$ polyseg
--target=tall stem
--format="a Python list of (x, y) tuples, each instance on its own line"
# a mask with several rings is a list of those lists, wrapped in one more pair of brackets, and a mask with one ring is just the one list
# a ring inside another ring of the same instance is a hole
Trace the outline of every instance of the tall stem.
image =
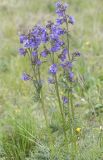
[(40, 69), (38, 65), (38, 73), (39, 81), (39, 85), (41, 85), (40, 94), (40, 98), (43, 112), (46, 124), (46, 125), (48, 129), (48, 121), (45, 107), (44, 102), (43, 91), (41, 81)]
[(46, 112), (44, 102), (44, 100), (42, 88), (41, 89), (41, 94), (40, 92), (41, 96), (40, 99), (41, 99), (41, 103), (44, 116), (47, 128), (48, 128), (48, 121)]
[[(65, 141), (68, 143), (68, 141), (66, 133), (66, 125), (64, 113), (61, 102), (59, 93), (58, 82), (57, 77), (58, 76), (54, 75), (55, 79), (55, 88), (58, 100), (60, 111), (62, 118), (62, 123), (64, 124), (62, 124), (65, 138)], [(52, 60), (52, 63), (54, 63), (54, 53), (52, 53), (52, 58), (51, 56)], [(69, 144), (67, 144), (67, 145), (68, 145)]]
[(62, 124), (63, 122), (62, 126), (63, 124), (63, 129), (66, 142), (67, 142), (66, 128), (66, 124), (63, 110), (60, 98), (58, 85), (57, 76), (55, 74), (55, 86), (57, 97), (58, 98), (59, 106), (62, 118)]
[[(74, 111), (73, 98), (72, 87), (73, 89), (72, 82), (71, 80), (70, 85), (70, 91), (68, 91), (68, 97), (70, 100), (71, 112), (72, 113), (68, 115), (70, 116), (70, 115), (72, 116), (68, 119), (72, 121), (69, 122), (71, 122), (70, 127), (70, 129), (72, 136), (73, 141), (72, 139), (73, 150), (77, 151), (76, 150), (76, 143), (75, 134), (74, 119), (75, 118), (74, 115)], [(71, 60), (70, 53), (70, 49), (69, 34), (68, 35), (69, 30), (68, 21), (66, 20), (67, 35), (67, 42), (68, 54), (68, 58), (70, 62)], [(75, 153), (73, 153), (72, 158), (72, 160), (76, 159), (75, 158)], [(71, 70), (72, 72), (72, 69)]]
[(70, 52), (69, 39), (69, 32), (68, 34), (69, 31), (68, 22), (66, 21), (67, 34), (67, 44), (68, 52), (68, 56), (69, 62), (71, 60), (70, 53)]
[[(68, 96), (70, 96), (67, 98), (70, 98), (71, 107), (72, 117), (73, 122), (74, 120), (74, 111), (73, 100), (72, 87), (72, 82), (71, 80), (70, 85), (71, 93), (69, 94), (68, 92)], [(66, 21), (67, 35), (67, 41), (68, 53), (68, 57), (69, 61), (71, 61), (70, 52), (70, 48), (69, 35), (68, 33), (69, 31), (68, 21)]]
[[(40, 98), (43, 112), (46, 124), (47, 129), (48, 133), (47, 131), (48, 135), (48, 139), (50, 148), (50, 156), (52, 157), (53, 152), (54, 148), (54, 145), (52, 145), (53, 143), (53, 139), (51, 135), (51, 132), (49, 126), (48, 119), (45, 107), (44, 100), (43, 91), (42, 84), (40, 84), (41, 86), (40, 95), (41, 97)], [(38, 75), (40, 83), (41, 83), (41, 78), (40, 69), (38, 65)]]

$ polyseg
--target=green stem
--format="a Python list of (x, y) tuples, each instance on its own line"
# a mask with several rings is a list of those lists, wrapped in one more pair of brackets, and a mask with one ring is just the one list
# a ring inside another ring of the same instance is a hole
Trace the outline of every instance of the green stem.
[(38, 82), (35, 70), (35, 66), (32, 64), (32, 60), (31, 53), (30, 49), (28, 49), (28, 56), (30, 61), (31, 69), (33, 70), (33, 74), (37, 83), (37, 80)]
[[(70, 129), (70, 134), (72, 134), (72, 128), (71, 117), (70, 110), (70, 106), (68, 102), (68, 122)], [(70, 99), (69, 90), (68, 92), (68, 99)]]
[(57, 76), (55, 74), (55, 87), (58, 100), (59, 104), (60, 111), (62, 118), (62, 124), (63, 122), (62, 126), (63, 124), (63, 128), (65, 139), (65, 141), (68, 142), (66, 132), (66, 124), (64, 115), (62, 106), (60, 98), (58, 85)]
[(71, 60), (70, 53), (70, 48), (69, 43), (70, 45), (69, 40), (69, 33), (68, 35), (69, 29), (68, 22), (66, 21), (67, 34), (67, 44), (68, 52), (68, 56), (69, 62)]
[(71, 107), (72, 117), (73, 122), (74, 120), (74, 110), (73, 99), (72, 86), (72, 81), (71, 84), (71, 90), (70, 99)]
[[(70, 82), (70, 84), (71, 94), (68, 93), (68, 98), (70, 98), (71, 108), (72, 118), (73, 123), (74, 121), (74, 109), (73, 100), (72, 87), (72, 82)], [(70, 53), (70, 49), (69, 36), (68, 31), (69, 33), (69, 27), (67, 19), (66, 21), (67, 35), (67, 40), (68, 54), (68, 58), (70, 62), (71, 60)], [(66, 15), (65, 14), (65, 16), (66, 16)], [(73, 124), (73, 126), (74, 126), (74, 125)]]
[(46, 124), (46, 125), (48, 129), (49, 124), (48, 126), (48, 121), (46, 111), (44, 102), (43, 91), (41, 81), (40, 69), (38, 65), (38, 73), (39, 81), (39, 85), (41, 85), (40, 94), (40, 98), (43, 112)]
[(41, 102), (42, 108), (45, 120), (47, 128), (48, 128), (48, 121), (46, 112), (44, 102), (44, 100), (42, 88), (41, 89), (41, 94), (40, 92), (41, 96), (40, 98)]
[[(68, 58), (70, 62), (71, 60), (70, 53), (70, 49), (69, 36), (68, 32), (69, 30), (68, 21), (66, 21), (67, 35), (67, 42), (68, 54)], [(74, 121), (74, 113), (73, 100), (72, 92), (71, 91), (71, 96), (68, 92), (68, 97), (70, 100), (71, 106), (72, 118)], [(70, 84), (70, 88), (72, 89), (72, 81)], [(69, 103), (68, 102), (68, 104), (69, 104)]]
[[(50, 150), (50, 155), (52, 159), (54, 149), (53, 140), (52, 135), (51, 137), (51, 132), (49, 127), (48, 118), (46, 112), (44, 101), (43, 90), (41, 87), (41, 93), (40, 91), (41, 96), (41, 100), (42, 108), (45, 120), (47, 129), (48, 130), (47, 134), (48, 132), (48, 138)], [(40, 70), (38, 67), (38, 72), (39, 76), (38, 74), (40, 82), (41, 82), (41, 80)]]
[[(70, 118), (69, 119), (71, 123), (70, 125), (70, 129), (72, 136), (73, 141), (72, 139), (73, 144), (72, 142), (73, 146), (73, 150), (77, 151), (76, 150), (76, 141), (75, 134), (74, 121), (74, 117), (75, 119), (74, 114), (74, 110), (73, 99), (72, 86), (72, 82), (70, 82), (70, 87), (71, 91), (70, 91), (72, 93), (69, 93), (69, 91), (68, 92), (68, 97), (70, 100), (71, 110), (71, 114), (68, 115), (69, 116), (70, 115)], [(69, 33), (69, 27), (67, 19), (66, 21), (67, 35), (67, 40), (68, 54), (68, 58), (70, 62), (71, 60), (70, 53), (70, 49), (69, 36), (68, 31)], [(73, 160), (75, 159), (75, 154), (77, 153), (74, 154), (73, 152), (72, 159)]]

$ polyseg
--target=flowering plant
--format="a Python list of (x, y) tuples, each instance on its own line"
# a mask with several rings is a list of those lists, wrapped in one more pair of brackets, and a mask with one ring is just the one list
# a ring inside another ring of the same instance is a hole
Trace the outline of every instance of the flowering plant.
[[(71, 143), (73, 143), (73, 146), (75, 150), (76, 148), (76, 142), (75, 125), (74, 120), (75, 122), (75, 114), (73, 102), (73, 85), (75, 82), (75, 78), (73, 68), (74, 62), (76, 58), (80, 56), (80, 52), (77, 51), (77, 50), (72, 53), (70, 51), (70, 34), (69, 25), (74, 25), (75, 23), (75, 18), (72, 16), (67, 14), (67, 10), (68, 6), (65, 2), (64, 4), (60, 1), (58, 1), (55, 6), (56, 6), (56, 13), (58, 17), (57, 18), (55, 22), (49, 21), (47, 22), (45, 26), (43, 26), (39, 24), (35, 25), (27, 34), (21, 34), (20, 37), (20, 43), (22, 44), (22, 48), (18, 49), (21, 56), (28, 56), (29, 59), (31, 64), (32, 70), (34, 72), (32, 72), (28, 74), (24, 72), (22, 76), (22, 80), (26, 81), (30, 80), (33, 81), (34, 87), (39, 96), (39, 101), (41, 102), (44, 116), (45, 118), (47, 128), (49, 128), (49, 122), (47, 114), (47, 111), (44, 104), (45, 103), (45, 99), (43, 95), (43, 85), (45, 85), (43, 82), (42, 71), (42, 67), (45, 63), (48, 68), (48, 72), (46, 74), (46, 79), (49, 75), (48, 81), (49, 85), (54, 85), (55, 90), (59, 106), (62, 121), (62, 125), (64, 133), (65, 141), (68, 147), (69, 142), (68, 139), (68, 130), (70, 131), (71, 135)], [(66, 105), (68, 108), (67, 114), (64, 109)], [(61, 97), (60, 90), (62, 90), (63, 94)], [(63, 85), (60, 85), (59, 81), (61, 81)]]

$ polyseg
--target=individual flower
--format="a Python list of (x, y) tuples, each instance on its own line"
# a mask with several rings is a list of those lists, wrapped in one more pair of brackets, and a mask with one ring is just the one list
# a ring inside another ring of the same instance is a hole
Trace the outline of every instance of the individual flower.
[(18, 114), (22, 111), (18, 108), (16, 110), (15, 108), (15, 113)]
[(103, 131), (103, 126), (100, 126), (100, 131)]
[(68, 49), (66, 48), (64, 48), (62, 52), (64, 54), (68, 54)]
[(69, 16), (69, 23), (71, 23), (73, 25), (75, 22), (75, 18), (73, 16)]
[(91, 44), (88, 40), (87, 43), (86, 41), (84, 45), (88, 46), (89, 48), (91, 45)]
[(50, 30), (51, 30), (51, 28), (54, 23), (50, 20), (49, 20), (46, 25), (46, 28)]
[(66, 3), (64, 3), (64, 9), (66, 10), (68, 8), (68, 4)]
[(24, 43), (25, 40), (27, 40), (27, 37), (23, 34), (21, 34), (20, 37), (20, 42), (21, 44)]
[(54, 75), (57, 73), (57, 64), (52, 64), (49, 69), (49, 72)]
[(39, 58), (36, 62), (37, 65), (41, 65), (42, 63), (40, 59)]
[(51, 52), (55, 52), (59, 51), (61, 46), (57, 43), (55, 43), (51, 48), (50, 50)]
[(81, 53), (78, 51), (74, 51), (76, 52), (72, 53), (72, 61), (75, 61), (76, 57), (80, 57)]
[(55, 80), (52, 78), (48, 78), (48, 83), (53, 84), (55, 83)]
[(60, 27), (57, 26), (59, 25), (52, 25), (51, 30), (50, 39), (55, 41), (59, 40), (60, 36), (64, 35), (66, 33), (65, 30)]
[(31, 79), (31, 77), (29, 75), (24, 72), (22, 75), (21, 79), (25, 81), (27, 81)]
[(77, 51), (78, 52), (75, 52), (76, 57), (77, 56), (80, 56), (81, 54), (81, 53)]
[(72, 81), (74, 77), (74, 73), (72, 71), (71, 73), (70, 71), (69, 76), (70, 81)]
[(61, 46), (63, 46), (65, 44), (64, 41), (59, 40), (59, 41), (56, 42)]
[(51, 52), (55, 52), (59, 51), (64, 44), (64, 42), (58, 39), (58, 40), (55, 41), (51, 48)]
[(33, 57), (37, 56), (37, 52), (35, 51), (33, 51), (32, 54), (32, 56), (35, 56)]
[(62, 62), (65, 61), (67, 57), (68, 49), (64, 48), (62, 52), (63, 53), (58, 56)]
[(60, 35), (58, 36), (63, 35), (65, 34), (65, 30), (63, 30), (63, 29), (59, 27), (60, 28), (57, 28), (55, 32), (58, 34), (56, 35)]
[(37, 36), (36, 38), (35, 36), (33, 37), (34, 36), (31, 37), (25, 41), (25, 43), (24, 47), (27, 48), (34, 48), (32, 49), (36, 48), (34, 49), (38, 48), (41, 43), (41, 38)]
[(79, 128), (76, 128), (76, 133), (80, 133), (81, 132), (81, 128), (77, 127)]
[(62, 96), (62, 100), (64, 104), (67, 104), (68, 102), (68, 98), (66, 96)]
[(48, 43), (49, 38), (47, 33), (45, 32), (47, 31), (43, 32), (41, 36), (42, 42), (46, 43), (47, 41)]
[(60, 8), (62, 5), (61, 1), (59, 0), (59, 1), (55, 3), (56, 8)]
[(41, 38), (40, 37), (36, 37), (32, 39), (31, 40), (31, 48), (38, 48), (41, 43)]
[(41, 52), (41, 56), (43, 57), (47, 57), (47, 51), (45, 50)]
[(65, 16), (65, 12), (68, 6), (66, 3), (64, 4), (60, 1), (58, 1), (55, 6), (56, 6), (56, 13), (59, 14), (57, 15), (61, 17)]
[(27, 39), (24, 44), (24, 47), (28, 49), (29, 48), (31, 47), (30, 44), (29, 40)]
[(62, 62), (66, 60), (66, 54), (61, 54), (59, 57)]
[(72, 63), (68, 61), (66, 61), (66, 62), (61, 64), (61, 65), (63, 68), (63, 69), (68, 71), (68, 70), (72, 68)]
[(19, 54), (23, 56), (27, 55), (26, 54), (26, 50), (24, 48), (20, 48), (19, 50)]
[(55, 41), (57, 41), (59, 39), (59, 35), (55, 33), (56, 34), (50, 34), (50, 40)]
[(64, 23), (64, 19), (62, 17), (61, 19), (59, 18), (56, 19), (56, 24), (58, 25), (62, 25)]

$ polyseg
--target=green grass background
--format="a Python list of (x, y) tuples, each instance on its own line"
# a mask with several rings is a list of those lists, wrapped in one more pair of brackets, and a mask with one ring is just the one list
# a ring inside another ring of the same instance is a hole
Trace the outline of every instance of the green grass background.
[[(32, 94), (33, 96), (33, 91), (32, 86), (30, 82), (24, 83), (26, 82), (21, 81), (21, 75), (23, 71), (27, 71), (29, 67), (28, 66), (28, 62), (19, 56), (18, 51), (19, 46), (20, 48), (19, 39), (19, 34), (25, 32), (37, 23), (45, 23), (46, 20), (53, 19), (55, 15), (54, 10), (55, 10), (54, 5), (55, 0), (49, 1), (51, 0), (0, 0), (0, 125), (1, 131), (3, 130), (4, 126), (8, 124), (8, 118), (10, 115), (19, 114), (23, 115), (24, 112), (27, 112), (27, 107), (31, 109), (34, 115), (37, 113), (33, 110), (34, 104)], [(88, 112), (88, 108), (96, 107), (98, 105), (103, 105), (103, 44), (103, 0), (66, 0), (69, 4), (69, 8), (68, 10), (70, 14), (75, 16), (76, 21), (75, 25), (71, 31), (72, 36), (71, 41), (71, 50), (76, 47), (82, 54), (81, 60), (79, 60), (77, 75), (81, 74), (83, 76), (80, 80), (80, 84), (82, 91), (78, 88), (78, 93), (75, 93), (79, 103), (80, 103), (84, 106), (76, 111), (78, 115), (82, 113), (85, 114)], [(88, 132), (91, 131), (90, 136), (93, 136), (92, 132), (95, 134), (94, 130), (99, 130), (100, 125), (97, 121), (89, 122), (83, 119), (79, 119), (82, 121), (84, 129), (88, 125), (85, 123), (89, 123)], [(87, 135), (86, 141), (90, 139)], [(85, 150), (86, 155), (89, 151)], [(100, 158), (96, 158), (102, 160), (103, 156)], [(96, 143), (93, 150), (95, 150)], [(37, 115), (40, 116), (41, 112)], [(2, 132), (0, 134), (2, 138)], [(90, 160), (95, 160), (91, 158)], [(81, 93), (83, 90), (83, 94)]]

